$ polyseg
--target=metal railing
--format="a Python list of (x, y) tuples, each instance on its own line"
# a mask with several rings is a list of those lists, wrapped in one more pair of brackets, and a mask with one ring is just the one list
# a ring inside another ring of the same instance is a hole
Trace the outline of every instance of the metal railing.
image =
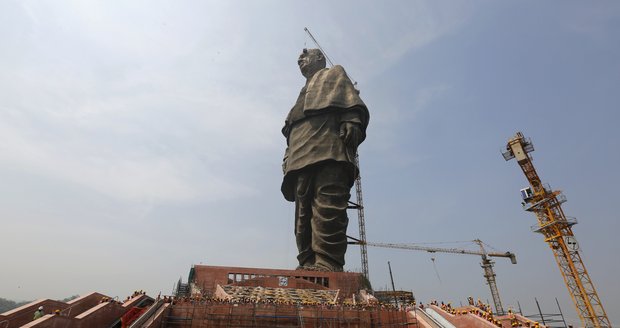
[(151, 316), (155, 314), (164, 303), (162, 299), (158, 300), (146, 311), (128, 327), (132, 328), (136, 328), (138, 327), (147, 321)]

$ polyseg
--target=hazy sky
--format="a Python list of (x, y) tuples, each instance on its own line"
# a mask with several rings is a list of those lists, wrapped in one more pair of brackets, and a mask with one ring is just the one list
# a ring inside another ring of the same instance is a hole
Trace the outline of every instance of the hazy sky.
[[(0, 297), (18, 300), (63, 297), (95, 291), (122, 298), (136, 289), (167, 294), (181, 275), (185, 281), (191, 264), (285, 268), (296, 267), (292, 206), (280, 194), (282, 156), (286, 143), (279, 130), (304, 81), (295, 63), (303, 47), (314, 47), (302, 28), (309, 27), (335, 62), (343, 65), (358, 84), (372, 115), (367, 139), (360, 149), (368, 241), (424, 243), (463, 241), (479, 238), (499, 250), (517, 253), (517, 266), (502, 258), (496, 260), (497, 283), (505, 308), (521, 306), (527, 315), (535, 312), (534, 296), (539, 299), (544, 312), (558, 313), (554, 298), (558, 298), (565, 316), (575, 324), (578, 318), (549, 247), (529, 228), (536, 223), (534, 215), (521, 210), (519, 189), (528, 184), (515, 161), (505, 162), (500, 153), (509, 138), (520, 130), (535, 143), (534, 162), (542, 179), (566, 194), (565, 212), (581, 221), (573, 229), (582, 248), (582, 256), (612, 322), (620, 323), (619, 214), (615, 203), (618, 193), (620, 74), (620, 2), (608, 1), (584, 2), (558, 1), (311, 1), (6, 1), (0, 2), (0, 162), (1, 251)], [(480, 257), (370, 248), (369, 255), (371, 281), (378, 290), (390, 284), (386, 261), (391, 261), (397, 288), (414, 291), (419, 300), (465, 301), (468, 296), (491, 299), (479, 265)], [(346, 270), (360, 270), (359, 249), (349, 248)], [(356, 213), (351, 212), (350, 235), (357, 235)], [(472, 243), (428, 244), (475, 249)]]

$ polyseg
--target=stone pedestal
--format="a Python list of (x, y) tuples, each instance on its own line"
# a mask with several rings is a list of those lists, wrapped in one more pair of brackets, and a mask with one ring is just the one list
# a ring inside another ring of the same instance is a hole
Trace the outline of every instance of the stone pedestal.
[(347, 298), (351, 298), (353, 294), (357, 294), (360, 289), (364, 288), (364, 278), (360, 273), (350, 272), (326, 272), (314, 271), (256, 268), (195, 265), (190, 271), (188, 282), (191, 287), (191, 294), (199, 293), (205, 297), (214, 297), (218, 286), (227, 286), (225, 285), (270, 288), (328, 290), (338, 291), (338, 301), (342, 301)]
[(350, 272), (328, 272), (314, 271), (196, 265), (190, 271), (188, 280), (189, 291), (187, 296), (176, 297), (169, 307), (161, 313), (161, 327), (174, 327), (181, 325), (188, 327), (347, 327), (414, 327), (415, 321), (408, 317), (408, 312), (374, 303), (360, 302), (360, 290), (364, 289), (366, 281), (362, 274)]

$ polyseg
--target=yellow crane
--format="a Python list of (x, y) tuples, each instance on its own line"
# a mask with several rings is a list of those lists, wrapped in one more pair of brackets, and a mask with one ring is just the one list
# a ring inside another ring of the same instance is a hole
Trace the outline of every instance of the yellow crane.
[(480, 247), (480, 251), (476, 251), (456, 248), (443, 248), (422, 246), (413, 244), (389, 243), (377, 243), (364, 241), (348, 236), (353, 241), (349, 241), (349, 244), (362, 245), (377, 247), (424, 251), (432, 253), (448, 253), (474, 255), (480, 255), (482, 259), (481, 267), (484, 269), (484, 276), (490, 289), (492, 298), (494, 302), (496, 313), (503, 316), (505, 313), (500, 298), (493, 269), (494, 262), (488, 257), (499, 257), (510, 258), (512, 265), (517, 263), (515, 254), (510, 252), (501, 253), (499, 252), (487, 252), (483, 245), (484, 243), (478, 239), (472, 241)]
[(579, 253), (579, 245), (575, 238), (571, 227), (577, 223), (576, 219), (566, 217), (561, 207), (562, 203), (566, 201), (565, 196), (559, 191), (552, 191), (549, 186), (543, 185), (532, 163), (532, 159), (529, 153), (535, 150), (530, 140), (525, 138), (520, 131), (507, 142), (506, 150), (502, 155), (506, 161), (515, 158), (529, 182), (530, 186), (521, 190), (524, 210), (535, 213), (539, 224), (534, 231), (541, 233), (552, 250), (570, 295), (574, 303), (580, 318), (585, 327), (612, 327)]

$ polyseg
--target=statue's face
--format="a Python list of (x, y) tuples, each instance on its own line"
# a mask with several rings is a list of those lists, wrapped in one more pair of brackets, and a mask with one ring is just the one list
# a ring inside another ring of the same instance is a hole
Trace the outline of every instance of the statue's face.
[(311, 50), (309, 51), (305, 49), (300, 55), (298, 59), (298, 63), (301, 72), (304, 77), (308, 78), (321, 69), (325, 68), (325, 61), (323, 55), (317, 52)]

